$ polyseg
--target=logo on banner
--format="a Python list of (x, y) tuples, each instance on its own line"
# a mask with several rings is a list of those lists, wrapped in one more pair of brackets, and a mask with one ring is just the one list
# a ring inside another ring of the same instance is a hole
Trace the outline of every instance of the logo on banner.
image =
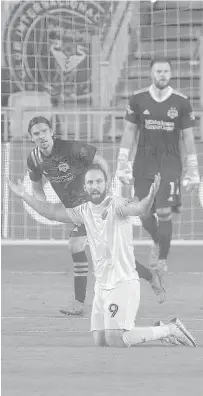
[(81, 97), (89, 97), (91, 88), (91, 76), (90, 53), (91, 32), (98, 26), (99, 22), (104, 15), (108, 15), (107, 5), (101, 6), (100, 2), (86, 1), (56, 1), (33, 1), (21, 2), (13, 7), (7, 26), (5, 33), (5, 58), (14, 80), (20, 90), (30, 90), (45, 91), (49, 92), (51, 96), (63, 99)]

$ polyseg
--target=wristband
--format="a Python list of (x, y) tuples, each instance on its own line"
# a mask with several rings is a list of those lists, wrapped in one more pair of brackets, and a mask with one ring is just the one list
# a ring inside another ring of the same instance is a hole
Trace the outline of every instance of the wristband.
[(123, 161), (127, 160), (126, 161), (128, 160), (129, 152), (130, 150), (126, 148), (121, 148), (119, 152), (118, 159), (119, 161)]
[(187, 157), (187, 165), (190, 167), (197, 167), (198, 165), (197, 155), (193, 154), (189, 155)]

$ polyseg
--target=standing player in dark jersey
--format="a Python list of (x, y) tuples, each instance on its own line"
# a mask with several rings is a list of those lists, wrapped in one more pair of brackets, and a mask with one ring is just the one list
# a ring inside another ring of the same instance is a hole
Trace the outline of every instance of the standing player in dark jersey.
[[(153, 210), (142, 221), (143, 226), (150, 234), (154, 242), (151, 260), (151, 266), (155, 268), (161, 280), (163, 274), (167, 269), (166, 261), (169, 253), (172, 236), (172, 212), (178, 212), (181, 204), (180, 189), (180, 184), (182, 173), (182, 166), (180, 146), (182, 138), (183, 139), (187, 155), (187, 171), (185, 179), (188, 191), (197, 187), (200, 181), (196, 151), (193, 133), (194, 118), (190, 104), (186, 96), (172, 89), (169, 85), (171, 77), (171, 63), (165, 58), (152, 61), (151, 68), (152, 85), (133, 94), (130, 99), (125, 115), (126, 127), (121, 142), (118, 159), (117, 174), (122, 182), (128, 183), (132, 175), (129, 163), (130, 156), (134, 158), (133, 173), (136, 195), (140, 200), (144, 197), (154, 179), (154, 175), (160, 172), (161, 176), (161, 185), (156, 197)], [(153, 216), (156, 212), (157, 218)]]
[[(78, 206), (87, 201), (87, 196), (83, 188), (83, 177), (86, 169), (92, 162), (96, 163), (102, 167), (107, 175), (109, 175), (109, 171), (107, 163), (101, 156), (95, 155), (96, 148), (83, 142), (75, 141), (68, 141), (57, 139), (53, 139), (53, 133), (49, 122), (45, 117), (35, 117), (29, 122), (28, 130), (32, 140), (36, 146), (28, 156), (27, 161), (30, 178), (32, 182), (33, 194), (36, 199), (42, 201), (46, 201), (46, 197), (43, 190), (42, 177), (44, 175), (48, 179), (57, 195), (66, 208), (72, 208)], [(76, 315), (81, 315), (84, 311), (84, 304), (86, 293), (88, 265), (85, 249), (87, 242), (86, 230), (84, 225), (74, 227), (69, 240), (69, 246), (74, 264), (74, 281), (75, 299), (67, 308), (63, 310), (63, 314)], [(137, 267), (139, 276), (149, 281), (156, 294), (158, 294), (161, 303), (164, 297), (163, 289), (159, 288), (155, 277), (144, 267), (137, 263)]]
[[(106, 161), (100, 157), (95, 157), (96, 148), (78, 141), (66, 141), (53, 138), (53, 133), (49, 121), (44, 117), (39, 116), (32, 119), (29, 124), (28, 131), (36, 147), (32, 150), (27, 159), (30, 178), (32, 182), (33, 195), (40, 201), (45, 201), (46, 197), (43, 188), (42, 178), (43, 174), (51, 184), (57, 195), (64, 205), (69, 208), (77, 206), (86, 201), (86, 195), (83, 189), (83, 173), (85, 168), (95, 159), (100, 160), (107, 170)], [(86, 292), (88, 269), (88, 263), (85, 250), (87, 240), (85, 227), (83, 225), (76, 227), (72, 230), (69, 242), (69, 247), (74, 264), (74, 283), (75, 299), (67, 309), (67, 314), (78, 315), (82, 314), (84, 310), (84, 304)]]

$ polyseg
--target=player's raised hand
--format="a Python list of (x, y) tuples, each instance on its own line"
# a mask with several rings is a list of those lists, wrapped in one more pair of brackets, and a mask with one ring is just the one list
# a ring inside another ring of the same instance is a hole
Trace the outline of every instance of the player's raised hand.
[(155, 197), (156, 194), (159, 189), (161, 180), (161, 176), (159, 172), (156, 176), (155, 174), (155, 178), (154, 181), (151, 186), (149, 194), (150, 196)]
[(18, 179), (17, 184), (16, 184), (12, 182), (8, 178), (8, 185), (11, 191), (17, 196), (21, 198), (23, 198), (25, 194), (25, 188), (20, 179)]
[(194, 169), (191, 173), (191, 169), (190, 171), (188, 171), (184, 178), (182, 183), (186, 190), (186, 191), (191, 192), (197, 190), (199, 188), (200, 180), (199, 172), (196, 170), (195, 172)]

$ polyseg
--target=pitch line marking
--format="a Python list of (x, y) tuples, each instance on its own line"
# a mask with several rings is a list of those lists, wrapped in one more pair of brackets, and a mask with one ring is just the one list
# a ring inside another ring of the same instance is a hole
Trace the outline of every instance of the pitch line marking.
[[(39, 275), (48, 274), (53, 275), (62, 274), (66, 275), (70, 274), (68, 272), (58, 271), (12, 271), (11, 273), (15, 275), (15, 274), (22, 275), (36, 275), (41, 274)], [(181, 274), (194, 275), (203, 275), (203, 272), (183, 272), (179, 271), (181, 272), (168, 272), (168, 275), (177, 275)]]
[[(66, 315), (62, 315), (58, 317), (46, 316), (37, 316), (33, 317), (21, 316), (2, 316), (2, 320), (25, 320), (25, 319), (29, 321), (30, 320), (39, 320), (43, 319), (52, 320), (88, 320), (91, 318), (89, 317), (75, 317)], [(203, 318), (189, 318), (183, 317), (183, 320), (186, 321), (203, 321)], [(145, 318), (141, 317), (138, 319), (143, 320), (157, 320), (157, 317), (149, 317)], [(166, 318), (162, 321), (167, 320), (167, 318)]]
[[(85, 333), (91, 333), (91, 331), (89, 330), (66, 330), (60, 329), (62, 330), (13, 330), (12, 334), (17, 333), (51, 333)], [(193, 332), (203, 332), (203, 329), (192, 329)], [(8, 335), (12, 333), (8, 332), (10, 333), (6, 333), (4, 330), (2, 333), (2, 335)]]

